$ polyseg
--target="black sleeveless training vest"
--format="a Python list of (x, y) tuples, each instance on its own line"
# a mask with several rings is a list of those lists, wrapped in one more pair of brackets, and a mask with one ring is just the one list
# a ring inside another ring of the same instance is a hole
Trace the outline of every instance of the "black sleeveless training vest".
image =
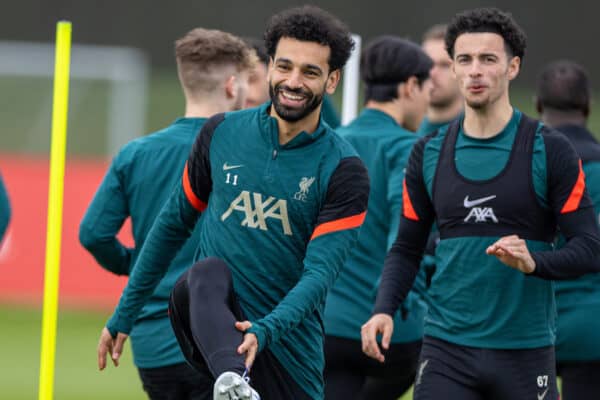
[(538, 125), (537, 121), (527, 117), (523, 113), (509, 158), (505, 166), (496, 176), (486, 180), (470, 180), (460, 174), (455, 165), (455, 148), (461, 121), (455, 121), (449, 125), (440, 153), (432, 190), (432, 198), (441, 239), (471, 236), (503, 236), (515, 234), (524, 239), (548, 242), (552, 242), (556, 233), (556, 221), (551, 211), (543, 208), (536, 198), (532, 177), (532, 160), (534, 140)]

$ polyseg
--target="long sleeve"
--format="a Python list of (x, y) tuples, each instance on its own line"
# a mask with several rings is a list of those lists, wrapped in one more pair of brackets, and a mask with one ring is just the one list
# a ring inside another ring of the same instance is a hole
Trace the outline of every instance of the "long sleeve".
[(260, 350), (276, 341), (296, 326), (310, 314), (323, 305), (328, 291), (333, 284), (348, 253), (357, 239), (360, 227), (365, 218), (369, 192), (369, 180), (367, 172), (361, 161), (357, 157), (343, 158), (329, 181), (325, 203), (321, 208), (315, 228), (304, 258), (304, 272), (295, 286), (276, 307), (273, 311), (258, 321), (254, 321), (250, 332), (256, 334)]
[(537, 252), (531, 254), (537, 266), (533, 274), (543, 279), (554, 280), (572, 279), (592, 272), (600, 272), (600, 235), (592, 202), (586, 190), (584, 174), (581, 163), (569, 141), (556, 131), (544, 135), (547, 157), (547, 177), (549, 202), (555, 214), (561, 234), (566, 238), (566, 244), (557, 251)]
[(7, 191), (2, 179), (0, 175), (0, 243), (7, 229), (10, 222), (11, 216), (11, 211), (10, 204)]
[(403, 201), (401, 217), (397, 236), (385, 260), (380, 284), (374, 309), (374, 313), (385, 313), (393, 316), (401, 303), (405, 299), (412, 287), (417, 275), (422, 256), (434, 218), (433, 206), (428, 195), (423, 178), (422, 169), (422, 160), (425, 143), (425, 139), (421, 139), (413, 148), (407, 166), (403, 187)]
[(118, 332), (129, 333), (140, 311), (154, 291), (168, 269), (173, 259), (190, 235), (198, 220), (200, 214), (207, 206), (212, 187), (211, 172), (209, 156), (210, 143), (215, 126), (222, 120), (223, 115), (217, 115), (206, 122), (196, 139), (184, 169), (182, 178), (176, 186), (155, 221), (140, 252), (126, 287), (122, 295), (118, 306), (106, 326), (113, 336)]
[(128, 275), (134, 250), (123, 245), (116, 237), (126, 219), (129, 215), (127, 200), (122, 181), (123, 174), (120, 170), (119, 156), (117, 156), (110, 167), (86, 212), (80, 225), (79, 234), (79, 240), (83, 247), (87, 249), (100, 265), (107, 270), (118, 275)]

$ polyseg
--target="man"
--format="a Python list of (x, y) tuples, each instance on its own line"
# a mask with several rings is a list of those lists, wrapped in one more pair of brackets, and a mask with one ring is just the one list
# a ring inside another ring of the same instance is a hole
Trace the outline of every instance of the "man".
[[(102, 267), (118, 275), (129, 275), (140, 251), (146, 241), (153, 222), (178, 181), (185, 162), (197, 134), (208, 118), (218, 112), (239, 109), (244, 102), (249, 72), (254, 66), (255, 58), (250, 48), (240, 39), (228, 33), (197, 28), (189, 32), (174, 44), (179, 77), (186, 101), (184, 117), (178, 119), (169, 127), (129, 143), (117, 155), (89, 207), (80, 225), (80, 242), (95, 258)], [(186, 362), (171, 328), (167, 313), (169, 295), (177, 278), (192, 264), (199, 234), (197, 229), (192, 238), (171, 261), (169, 270), (143, 308), (134, 319), (131, 331), (133, 356), (145, 390), (151, 399), (201, 399), (204, 376), (193, 370)], [(135, 247), (128, 249), (116, 237), (125, 219), (131, 217)]]
[[(512, 107), (509, 100), (509, 84), (518, 74), (526, 43), (525, 35), (510, 15), (494, 8), (482, 8), (457, 14), (449, 26), (445, 41), (465, 103), (465, 117), (415, 143), (407, 166), (402, 214), (398, 236), (386, 259), (373, 316), (362, 330), (364, 352), (383, 362), (384, 357), (376, 341), (376, 333), (383, 333), (382, 346), (388, 348), (393, 326), (392, 316), (412, 286), (431, 225), (435, 221), (440, 233), (440, 241), (436, 248), (436, 271), (428, 291), (428, 311), (425, 321), (423, 345), (415, 387), (415, 399), (557, 399), (554, 348), (555, 307), (552, 280), (569, 279), (597, 270), (600, 247), (598, 228), (577, 155), (564, 136), (543, 126)], [(553, 251), (552, 244), (558, 227), (568, 241), (563, 248)]]
[(413, 384), (420, 348), (424, 310), (423, 305), (412, 298), (403, 305), (403, 315), (396, 313), (395, 323), (396, 329), (386, 364), (382, 365), (364, 355), (361, 350), (360, 328), (373, 309), (375, 289), (381, 273), (386, 252), (396, 236), (402, 202), (402, 188), (403, 170), (416, 137), (415, 132), (427, 109), (429, 99), (431, 59), (416, 44), (393, 36), (382, 36), (371, 42), (364, 50), (361, 59), (361, 73), (365, 88), (366, 107), (359, 116), (347, 126), (339, 129), (338, 133), (352, 144), (367, 167), (371, 184), (367, 215), (356, 246), (350, 254), (340, 275), (328, 297), (325, 311), (326, 399), (363, 399), (396, 400)]
[[(269, 58), (262, 40), (251, 38), (245, 38), (246, 42), (253, 47), (256, 52), (258, 57), (261, 62), (257, 64), (250, 78), (249, 90), (245, 108), (255, 107), (269, 100), (269, 87), (268, 78)], [(336, 110), (329, 96), (325, 94), (321, 108), (321, 115), (325, 122), (332, 128), (337, 128), (340, 124), (340, 120)]]
[(269, 60), (269, 56), (262, 40), (251, 38), (244, 38), (247, 44), (253, 48), (257, 56), (258, 60), (250, 75), (249, 80), (248, 91), (244, 108), (250, 108), (257, 107), (269, 100), (268, 70)]
[[(130, 328), (140, 309), (166, 270), (171, 259), (203, 213), (196, 264), (180, 278), (172, 293), (169, 314), (187, 360), (216, 383), (206, 388), (216, 400), (227, 399), (269, 399), (319, 399), (323, 397), (323, 353), (322, 312), (326, 295), (356, 238), (365, 215), (369, 188), (367, 170), (349, 145), (319, 120), (323, 94), (334, 92), (353, 45), (348, 29), (332, 15), (316, 7), (307, 6), (288, 10), (272, 16), (265, 34), (265, 44), (272, 61), (269, 75), (271, 103), (245, 111), (216, 115), (206, 122), (192, 149), (181, 179), (156, 221), (142, 251), (117, 309), (101, 335), (98, 357), (101, 364), (105, 364), (107, 351), (117, 361)], [(253, 388), (247, 381), (250, 368)]]
[(10, 202), (9, 201), (8, 194), (1, 176), (0, 177), (0, 245), (10, 222), (11, 216)]
[[(600, 343), (597, 336), (600, 331), (600, 321), (597, 317), (600, 313), (600, 274), (589, 274), (572, 281), (560, 281), (555, 283), (555, 290), (558, 314), (556, 353), (559, 374), (562, 378), (562, 398), (566, 400), (576, 400), (596, 399), (600, 390)], [(591, 104), (591, 90), (587, 73), (580, 65), (570, 61), (558, 61), (550, 64), (543, 69), (538, 79), (536, 98), (536, 107), (544, 123), (558, 130), (566, 136), (582, 159), (585, 183), (595, 208), (596, 221), (600, 223), (600, 145), (586, 127)]]
[(427, 114), (420, 126), (418, 132), (419, 136), (424, 136), (447, 124), (461, 115), (463, 110), (463, 100), (457, 83), (451, 69), (452, 62), (445, 47), (444, 39), (447, 29), (446, 25), (439, 24), (433, 26), (425, 32), (423, 36), (422, 47), (425, 52), (433, 61), (433, 66), (430, 74), (432, 85), (430, 96), (430, 102)]

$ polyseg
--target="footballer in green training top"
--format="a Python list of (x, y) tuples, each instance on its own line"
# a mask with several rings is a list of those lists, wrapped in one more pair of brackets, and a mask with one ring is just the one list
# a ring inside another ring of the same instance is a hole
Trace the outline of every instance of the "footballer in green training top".
[[(375, 336), (383, 332), (382, 346), (387, 348), (393, 329), (392, 316), (412, 286), (432, 223), (436, 222), (441, 240), (435, 250), (436, 271), (428, 291), (428, 310), (425, 320), (423, 345), (415, 385), (415, 399), (557, 399), (555, 352), (555, 309), (553, 280), (574, 278), (599, 269), (600, 237), (592, 203), (586, 189), (579, 157), (565, 137), (523, 114), (509, 103), (509, 83), (518, 75), (526, 44), (525, 35), (510, 14), (494, 8), (481, 8), (457, 14), (449, 24), (445, 40), (447, 49), (453, 61), (453, 69), (465, 101), (465, 117), (421, 139), (414, 146), (406, 170), (403, 208), (398, 236), (386, 259), (373, 316), (363, 329), (363, 345), (368, 355), (380, 360), (384, 359)], [(554, 251), (553, 243), (558, 227), (567, 240), (562, 248)]]
[(215, 115), (206, 122), (196, 139), (180, 180), (151, 229), (120, 302), (101, 337), (105, 348), (98, 357), (105, 357), (108, 351), (116, 359), (139, 312), (166, 271), (172, 258), (202, 216), (196, 262), (176, 283), (170, 302), (170, 318), (187, 360), (215, 384), (206, 388), (213, 393), (213, 399), (323, 399), (323, 343), (322, 316), (325, 299), (349, 251), (354, 245), (366, 213), (369, 189), (367, 171), (351, 146), (320, 120), (322, 97), (334, 92), (353, 45), (349, 29), (334, 16), (312, 5), (286, 10), (273, 16), (266, 27), (265, 42), (271, 60), (269, 74), (271, 102), (248, 110)]

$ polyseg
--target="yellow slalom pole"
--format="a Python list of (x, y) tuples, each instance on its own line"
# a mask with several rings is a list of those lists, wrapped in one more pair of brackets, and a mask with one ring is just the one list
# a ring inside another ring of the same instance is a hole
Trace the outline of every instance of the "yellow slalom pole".
[(58, 302), (60, 254), (62, 225), (63, 195), (67, 128), (69, 78), (71, 43), (71, 22), (61, 21), (57, 23), (52, 125), (52, 130), (48, 208), (46, 254), (45, 269), (41, 348), (39, 390), (39, 400), (52, 400), (53, 394)]

